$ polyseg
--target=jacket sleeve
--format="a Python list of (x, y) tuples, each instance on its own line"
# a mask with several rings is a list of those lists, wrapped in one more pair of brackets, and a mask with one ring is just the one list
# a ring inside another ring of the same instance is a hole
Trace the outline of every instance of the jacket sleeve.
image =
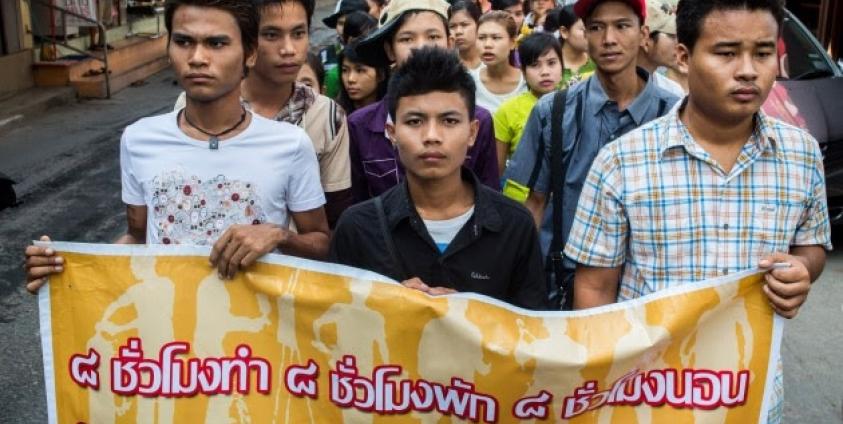
[(367, 200), (370, 196), (370, 192), (367, 179), (366, 179), (360, 154), (359, 147), (360, 143), (364, 141), (361, 136), (362, 129), (358, 128), (358, 124), (351, 115), (347, 121), (349, 137), (349, 145), (348, 147), (350, 159), (352, 188), (354, 202), (357, 203)]

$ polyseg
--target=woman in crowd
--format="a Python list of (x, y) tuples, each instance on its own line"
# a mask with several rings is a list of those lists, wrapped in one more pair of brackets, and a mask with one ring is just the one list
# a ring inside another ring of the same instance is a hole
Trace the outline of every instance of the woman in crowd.
[(519, 34), (525, 22), (525, 0), (491, 0), (492, 10), (501, 10), (509, 13), (515, 21)]
[(484, 66), (470, 73), (476, 82), (476, 104), (481, 106), (493, 114), (502, 103), (526, 90), (526, 84), (522, 74), (519, 69), (511, 65), (510, 58), (516, 44), (517, 28), (515, 22), (509, 13), (501, 11), (492, 11), (482, 16), (479, 21), (477, 43)]
[(554, 0), (529, 0), (529, 6), (530, 12), (526, 17), (521, 32), (522, 37), (536, 31), (543, 31), (543, 28), (547, 14), (554, 6), (555, 4)]
[(498, 163), (501, 175), (503, 175), (507, 160), (514, 153), (522, 135), (525, 124), (534, 106), (542, 96), (555, 90), (561, 81), (563, 62), (561, 47), (557, 39), (549, 33), (540, 32), (532, 34), (524, 38), (518, 48), (521, 61), (521, 68), (528, 87), (527, 91), (504, 102), (493, 115), (494, 126), (497, 143)]
[(480, 57), (480, 51), (476, 42), (478, 23), (482, 13), (475, 3), (465, 0), (457, 0), (448, 8), (448, 22), (450, 33), (454, 40), (454, 44), (458, 51), (459, 57), (466, 68), (470, 71), (478, 69), (482, 64)]
[(569, 5), (553, 11), (551, 19), (558, 22), (559, 39), (562, 44), (562, 48), (564, 68), (562, 86), (569, 87), (591, 76), (596, 71), (596, 66), (588, 54), (588, 45), (583, 21), (574, 13), (573, 6)]
[(386, 92), (388, 80), (388, 71), (387, 67), (377, 68), (365, 64), (355, 51), (357, 42), (350, 42), (339, 56), (339, 63), (341, 86), (337, 101), (349, 115), (356, 110), (381, 100)]
[(325, 76), (325, 72), (319, 56), (312, 52), (308, 52), (307, 59), (300, 70), (297, 77), (297, 81), (312, 88), (317, 94), (323, 94), (323, 83)]

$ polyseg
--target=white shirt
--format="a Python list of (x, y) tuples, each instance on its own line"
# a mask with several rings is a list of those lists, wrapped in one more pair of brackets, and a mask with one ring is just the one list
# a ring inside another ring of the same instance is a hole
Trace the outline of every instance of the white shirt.
[(210, 150), (208, 141), (189, 138), (178, 126), (178, 111), (142, 119), (126, 128), (122, 136), (120, 157), (122, 181), (122, 199), (128, 205), (147, 206), (147, 244), (211, 245), (230, 225), (272, 223), (286, 228), (289, 223), (288, 211), (301, 212), (319, 208), (325, 203), (316, 156), (312, 145), (303, 130), (290, 124), (269, 120), (252, 113), (249, 127), (232, 138), (220, 141), (218, 150)]
[(493, 115), (500, 106), (507, 100), (518, 95), (527, 90), (526, 81), (521, 73), (519, 82), (515, 89), (508, 93), (502, 94), (496, 94), (489, 91), (484, 85), (480, 76), (480, 71), (486, 67), (482, 66), (474, 70), (468, 71), (475, 81), (476, 89), (476, 104), (488, 110)]

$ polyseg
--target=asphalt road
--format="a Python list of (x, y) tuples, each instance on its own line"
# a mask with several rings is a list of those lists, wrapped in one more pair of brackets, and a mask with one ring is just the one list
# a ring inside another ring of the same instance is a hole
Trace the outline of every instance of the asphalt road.
[[(0, 211), (0, 423), (40, 423), (46, 421), (46, 415), (36, 299), (23, 291), (22, 250), (28, 242), (42, 234), (49, 234), (56, 240), (92, 242), (109, 242), (124, 230), (125, 218), (121, 201), (118, 155), (120, 133), (126, 125), (140, 118), (169, 110), (179, 91), (168, 71), (148, 79), (142, 86), (128, 88), (108, 100), (87, 101), (50, 111), (47, 115), (22, 122), (14, 130), (0, 135), (0, 170), (9, 174), (21, 183), (18, 187), (23, 203), (16, 208)], [(843, 374), (840, 370), (843, 349), (843, 254), (832, 253), (822, 277), (815, 285), (810, 297), (799, 316), (786, 326), (783, 350), (785, 369), (785, 423), (843, 423)], [(333, 8), (329, 3), (320, 0), (315, 23)], [(325, 41), (331, 32), (323, 28), (314, 33), (314, 40)]]

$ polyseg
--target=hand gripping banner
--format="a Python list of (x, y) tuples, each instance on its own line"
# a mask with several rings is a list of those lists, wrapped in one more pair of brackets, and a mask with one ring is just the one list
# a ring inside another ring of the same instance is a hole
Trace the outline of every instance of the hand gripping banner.
[(572, 422), (577, 423), (765, 423), (781, 341), (781, 320), (774, 315), (762, 291), (762, 272), (752, 271), (668, 290), (636, 300), (578, 312), (529, 312), (480, 295), (464, 294), (434, 297), (404, 287), (376, 274), (345, 267), (272, 254), (231, 281), (221, 281), (208, 262), (208, 248), (51, 244), (66, 260), (65, 270), (40, 291), (39, 300), (46, 385), (50, 423), (199, 423), (203, 422), (308, 423)]

